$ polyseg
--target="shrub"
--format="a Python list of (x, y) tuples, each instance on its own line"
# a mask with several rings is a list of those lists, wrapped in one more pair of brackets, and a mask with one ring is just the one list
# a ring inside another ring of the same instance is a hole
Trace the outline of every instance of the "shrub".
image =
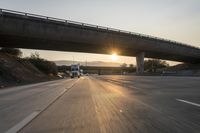
[(44, 59), (40, 58), (38, 53), (34, 53), (36, 54), (31, 54), (31, 56), (26, 58), (26, 60), (27, 60), (31, 63), (41, 71), (45, 73), (46, 74), (52, 74), (56, 75), (57, 73), (57, 67), (55, 63)]
[(0, 49), (1, 54), (2, 53), (4, 53), (12, 55), (17, 57), (21, 57), (22, 55), (22, 51), (20, 49), (14, 48), (4, 48), (6, 47)]

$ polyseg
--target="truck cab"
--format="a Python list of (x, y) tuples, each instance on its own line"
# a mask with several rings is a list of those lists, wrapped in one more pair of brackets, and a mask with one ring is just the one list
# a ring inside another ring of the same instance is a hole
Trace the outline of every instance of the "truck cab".
[(71, 64), (71, 68), (70, 77), (72, 78), (76, 77), (80, 78), (80, 66), (77, 64), (73, 64), (72, 66)]

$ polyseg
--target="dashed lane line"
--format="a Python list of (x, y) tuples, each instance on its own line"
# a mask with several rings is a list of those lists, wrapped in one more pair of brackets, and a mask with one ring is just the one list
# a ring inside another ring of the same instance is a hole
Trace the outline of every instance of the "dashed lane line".
[(189, 104), (195, 106), (200, 107), (200, 104), (192, 102), (186, 100), (180, 99), (175, 99), (178, 101)]

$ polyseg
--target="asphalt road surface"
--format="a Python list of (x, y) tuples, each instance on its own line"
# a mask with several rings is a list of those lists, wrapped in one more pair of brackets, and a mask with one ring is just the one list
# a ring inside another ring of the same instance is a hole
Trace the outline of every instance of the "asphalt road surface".
[(200, 77), (176, 77), (124, 76), (86, 76), (79, 79), (68, 79), (43, 83), (20, 87), (3, 90), (0, 91), (0, 132), (14, 132), (20, 130), (21, 133), (74, 133), (111, 133), (166, 133), (200, 133)]

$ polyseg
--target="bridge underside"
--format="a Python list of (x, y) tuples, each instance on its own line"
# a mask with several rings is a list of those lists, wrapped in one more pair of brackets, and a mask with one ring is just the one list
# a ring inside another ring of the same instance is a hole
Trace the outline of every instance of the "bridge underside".
[(113, 45), (91, 45), (91, 44), (66, 41), (59, 41), (43, 39), (34, 38), (30, 38), (19, 36), (2, 35), (0, 34), (1, 39), (0, 40), (0, 47), (20, 48), (31, 49), (47, 50), (58, 51), (66, 51), (71, 52), (69, 51), (78, 52), (90, 53), (107, 54), (112, 54), (112, 52), (116, 52), (121, 55), (126, 56), (133, 56), (135, 57), (142, 52), (145, 52), (145, 57), (147, 58), (151, 58), (167, 60), (183, 62), (194, 63), (199, 63), (199, 58), (192, 57), (185, 55), (170, 54), (166, 53), (158, 52), (146, 51), (138, 49), (133, 49), (121, 47), (117, 47)]

